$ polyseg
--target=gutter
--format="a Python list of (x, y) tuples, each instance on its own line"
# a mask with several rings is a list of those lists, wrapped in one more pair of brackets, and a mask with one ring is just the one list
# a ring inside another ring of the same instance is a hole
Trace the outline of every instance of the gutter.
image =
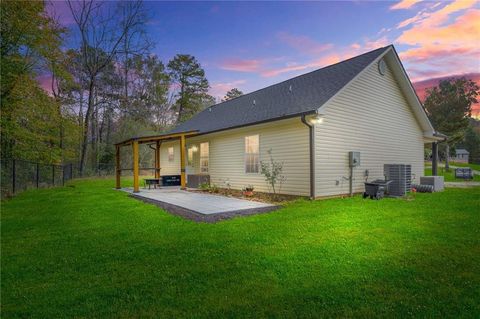
[(438, 138), (442, 138), (442, 142), (443, 142), (447, 141), (448, 137), (448, 136), (437, 131), (436, 130), (433, 134), (433, 136)]
[(314, 140), (314, 126), (308, 123), (306, 119), (306, 115), (304, 113), (301, 117), (301, 119), (302, 123), (306, 125), (309, 129), (309, 143), (310, 165), (310, 199), (313, 200), (315, 199), (315, 158), (314, 145), (315, 147)]

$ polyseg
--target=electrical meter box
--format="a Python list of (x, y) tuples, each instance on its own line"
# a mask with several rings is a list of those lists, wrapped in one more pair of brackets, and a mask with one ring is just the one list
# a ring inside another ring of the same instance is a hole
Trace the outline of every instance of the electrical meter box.
[(349, 166), (351, 167), (355, 167), (360, 165), (360, 152), (350, 151), (349, 154)]

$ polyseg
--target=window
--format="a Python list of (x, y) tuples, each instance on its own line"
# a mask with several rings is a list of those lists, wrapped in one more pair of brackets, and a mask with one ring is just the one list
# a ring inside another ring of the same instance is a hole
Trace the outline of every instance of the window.
[(192, 147), (188, 149), (187, 160), (187, 165), (189, 166), (193, 166), (193, 156), (194, 148)]
[(169, 162), (174, 161), (174, 148), (172, 147), (168, 147), (168, 160)]
[(205, 142), (200, 144), (200, 169), (201, 173), (208, 173), (209, 171), (209, 143), (207, 142)]
[(245, 173), (259, 173), (259, 135), (254, 135), (250, 136), (245, 136)]

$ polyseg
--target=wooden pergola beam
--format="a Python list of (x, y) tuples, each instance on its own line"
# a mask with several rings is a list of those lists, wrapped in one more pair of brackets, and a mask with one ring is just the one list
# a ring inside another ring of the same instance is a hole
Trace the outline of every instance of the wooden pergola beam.
[(156, 141), (155, 156), (155, 178), (160, 178), (160, 151), (161, 143), (160, 141)]
[(140, 144), (149, 143), (153, 142), (166, 140), (179, 138), (182, 136), (186, 137), (193, 136), (198, 134), (198, 131), (188, 131), (186, 132), (176, 133), (151, 136), (132, 138), (116, 144), (114, 145), (122, 146), (129, 145), (136, 141)]
[(120, 147), (118, 146), (116, 146), (116, 167), (115, 165), (116, 171), (116, 189), (120, 189), (121, 187), (121, 179), (120, 181), (121, 176), (120, 157)]
[(133, 165), (134, 185), (134, 193), (138, 193), (139, 191), (139, 146), (138, 141), (133, 141), (132, 147), (133, 149)]
[(185, 160), (185, 156), (186, 142), (185, 137), (183, 134), (180, 138), (180, 154), (181, 174), (181, 189), (186, 189), (186, 177)]
[(120, 147), (132, 144), (133, 159), (134, 194), (135, 193), (139, 192), (139, 144), (150, 143), (155, 142), (156, 146), (155, 149), (155, 178), (160, 178), (160, 150), (161, 142), (165, 140), (178, 139), (180, 140), (180, 152), (181, 188), (186, 190), (186, 138), (199, 134), (198, 131), (188, 131), (186, 132), (176, 133), (136, 138), (132, 138), (122, 142), (115, 144), (116, 150), (116, 187), (117, 189), (121, 188), (120, 178), (121, 174), (120, 161)]

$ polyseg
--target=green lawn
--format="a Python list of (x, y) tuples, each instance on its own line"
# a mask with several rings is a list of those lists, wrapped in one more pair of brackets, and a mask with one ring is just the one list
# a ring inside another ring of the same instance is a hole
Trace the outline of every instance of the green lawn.
[(451, 165), (461, 167), (469, 167), (473, 169), (474, 170), (480, 171), (480, 164), (463, 163), (453, 162), (449, 164)]
[(2, 318), (109, 317), (113, 318), (152, 317), (177, 318), (345, 317), (358, 318), (381, 317), (478, 318), (480, 314), (480, 188), (464, 189), (447, 189), (444, 193), (416, 194), (407, 199), (364, 200), (359, 197), (311, 202), (304, 200), (297, 201), (276, 212), (224, 221), (216, 224), (200, 224), (171, 215), (154, 206), (129, 198), (127, 194), (113, 190), (113, 179), (77, 181), (64, 188), (26, 192), (2, 205), (1, 228), (2, 251), (1, 268)]
[[(440, 176), (444, 176), (444, 181), (451, 182), (475, 181), (480, 181), (480, 175), (475, 175), (474, 173), (474, 179), (472, 180), (459, 179), (455, 178), (455, 169), (450, 167), (450, 171), (446, 171), (444, 167), (439, 167), (438, 170), (438, 175)], [(429, 168), (425, 168), (425, 173), (424, 171), (425, 176), (430, 176), (432, 175), (432, 171), (431, 167), (427, 167)]]

